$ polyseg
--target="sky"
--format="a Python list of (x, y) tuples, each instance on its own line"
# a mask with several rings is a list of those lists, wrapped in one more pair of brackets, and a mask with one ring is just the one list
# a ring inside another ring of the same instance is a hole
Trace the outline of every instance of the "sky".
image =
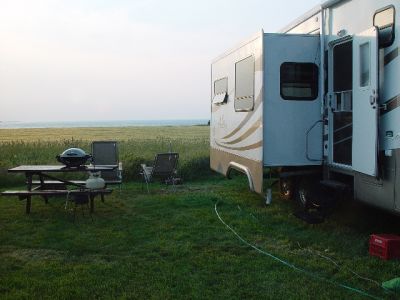
[(213, 59), (262, 29), (266, 32), (275, 32), (320, 3), (320, 0), (283, 1), (251, 0), (104, 0), (0, 0), (0, 121), (67, 121), (205, 119), (210, 119), (210, 66)]

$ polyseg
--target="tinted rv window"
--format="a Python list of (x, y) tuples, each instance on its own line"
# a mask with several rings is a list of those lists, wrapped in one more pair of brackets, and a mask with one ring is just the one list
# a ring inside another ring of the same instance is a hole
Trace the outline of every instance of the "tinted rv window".
[(297, 63), (289, 62), (281, 65), (280, 76), (280, 87), (281, 97), (286, 100), (290, 100), (307, 101), (315, 100), (318, 96), (318, 68), (315, 64), (311, 63)]
[(235, 111), (249, 111), (253, 110), (254, 104), (254, 87), (255, 61), (253, 55), (236, 63), (235, 68)]
[(393, 44), (395, 37), (395, 9), (392, 5), (376, 12), (374, 16), (374, 26), (378, 27), (379, 33), (379, 44), (381, 48), (387, 47)]

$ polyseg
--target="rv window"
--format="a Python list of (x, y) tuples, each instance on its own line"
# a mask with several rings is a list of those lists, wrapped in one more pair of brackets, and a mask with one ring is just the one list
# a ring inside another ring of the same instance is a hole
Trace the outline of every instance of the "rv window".
[(312, 101), (318, 97), (318, 68), (316, 64), (310, 63), (298, 63), (288, 62), (282, 64), (280, 70), (280, 89), (281, 97), (285, 100)]
[(394, 6), (390, 6), (376, 12), (374, 16), (374, 26), (378, 27), (379, 33), (379, 44), (381, 48), (387, 47), (393, 44), (395, 37), (395, 10)]
[(214, 83), (214, 96), (220, 94), (229, 92), (228, 91), (228, 78), (226, 77), (219, 80), (216, 80)]
[(215, 104), (219, 104), (223, 103), (227, 100), (228, 88), (228, 78), (226, 77), (215, 81), (214, 84), (214, 92), (213, 103)]
[(255, 61), (253, 55), (236, 63), (235, 68), (235, 111), (249, 111), (253, 110), (254, 104), (254, 87)]

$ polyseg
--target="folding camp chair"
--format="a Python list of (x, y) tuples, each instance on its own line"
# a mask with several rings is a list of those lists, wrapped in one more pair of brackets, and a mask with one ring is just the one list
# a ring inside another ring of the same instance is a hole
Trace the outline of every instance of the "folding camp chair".
[(122, 166), (119, 161), (118, 149), (118, 145), (116, 141), (93, 141), (91, 148), (92, 155), (92, 159), (94, 166), (99, 165), (118, 165), (119, 167), (114, 170), (108, 171), (102, 171), (101, 176), (105, 181), (107, 185), (114, 184), (118, 184), (121, 189), (122, 181)]
[(148, 166), (144, 164), (141, 164), (141, 174), (145, 183), (147, 187), (147, 191), (149, 192), (149, 183), (152, 182), (155, 177), (159, 178), (167, 182), (171, 182), (174, 186), (175, 182), (175, 176), (177, 172), (177, 166), (179, 157), (179, 153), (161, 153), (156, 155), (154, 161), (153, 166)]

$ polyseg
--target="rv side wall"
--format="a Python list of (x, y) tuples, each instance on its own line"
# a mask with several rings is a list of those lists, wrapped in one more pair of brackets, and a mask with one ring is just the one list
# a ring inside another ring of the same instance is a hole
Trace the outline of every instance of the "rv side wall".
[(263, 70), (262, 53), (263, 41), (261, 32), (254, 37), (232, 50), (221, 56), (212, 63), (212, 92), (211, 107), (212, 111), (210, 141), (210, 164), (212, 169), (224, 175), (229, 174), (229, 168), (240, 169), (249, 176), (255, 191), (259, 194), (263, 193), (263, 117)]

